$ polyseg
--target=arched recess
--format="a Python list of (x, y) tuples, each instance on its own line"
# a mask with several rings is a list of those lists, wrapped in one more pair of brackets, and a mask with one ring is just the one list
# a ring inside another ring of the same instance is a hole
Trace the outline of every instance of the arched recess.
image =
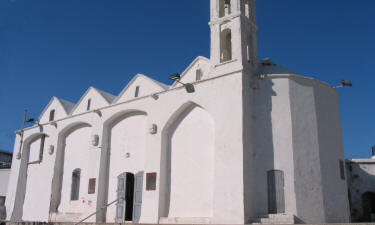
[(37, 133), (30, 136), (24, 140), (22, 147), (21, 161), (20, 166), (17, 184), (16, 196), (15, 199), (14, 206), (11, 218), (11, 221), (17, 222), (21, 222), (22, 221), (23, 213), (23, 208), (25, 199), (27, 182), (27, 174), (28, 166), (30, 151), (30, 147), (32, 143), (38, 140), (44, 136), (48, 137), (48, 135), (44, 133)]
[(231, 29), (227, 28), (222, 31), (221, 30), (220, 39), (220, 61), (221, 63), (232, 60), (232, 36)]
[[(54, 167), (54, 171), (51, 190), (51, 194), (50, 213), (57, 213), (61, 202), (63, 179), (64, 170), (65, 156), (66, 138), (71, 134), (79, 129), (92, 127), (91, 125), (85, 122), (77, 122), (67, 126), (59, 133), (57, 146), (55, 163)], [(88, 139), (87, 142), (88, 144)]]
[[(127, 126), (125, 123), (129, 121), (138, 121), (134, 123), (137, 125), (136, 129), (133, 129), (132, 135), (143, 135), (145, 138), (147, 133), (146, 120), (147, 113), (143, 111), (137, 110), (126, 110), (115, 114), (110, 118), (104, 122), (103, 128), (102, 141), (102, 150), (101, 154), (100, 167), (98, 189), (97, 209), (96, 220), (98, 222), (107, 222), (107, 212), (107, 208), (102, 209), (102, 207), (115, 199), (107, 199), (110, 197), (113, 190), (110, 191), (110, 173), (116, 173), (116, 168), (115, 170), (111, 169), (111, 156), (114, 157), (112, 150), (117, 151), (112, 144), (114, 138), (117, 138), (116, 142), (119, 143), (124, 139), (113, 136), (112, 133), (113, 128), (121, 124)], [(127, 128), (123, 131), (123, 135), (126, 135)], [(125, 159), (125, 154), (118, 158)], [(108, 219), (114, 220), (114, 216), (112, 217)], [(117, 177), (120, 173), (120, 172), (116, 175), (113, 176)], [(144, 129), (142, 129), (142, 122), (144, 126)], [(119, 168), (115, 167), (118, 169), (125, 169), (120, 167)], [(135, 158), (132, 155), (131, 159)], [(134, 140), (139, 138), (133, 138)], [(140, 141), (144, 139), (139, 139)]]
[(159, 214), (159, 218), (174, 218), (178, 217), (183, 218), (193, 217), (200, 218), (208, 218), (212, 217), (213, 211), (214, 150), (215, 134), (215, 123), (213, 118), (205, 109), (194, 103), (188, 102), (173, 114), (162, 131), (162, 146), (160, 170)]

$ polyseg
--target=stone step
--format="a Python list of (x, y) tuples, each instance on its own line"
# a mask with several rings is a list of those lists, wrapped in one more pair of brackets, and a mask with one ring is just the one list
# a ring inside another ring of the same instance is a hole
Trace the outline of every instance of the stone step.
[(269, 214), (265, 215), (259, 216), (253, 220), (253, 224), (294, 224), (295, 222), (294, 217), (293, 215), (281, 214)]

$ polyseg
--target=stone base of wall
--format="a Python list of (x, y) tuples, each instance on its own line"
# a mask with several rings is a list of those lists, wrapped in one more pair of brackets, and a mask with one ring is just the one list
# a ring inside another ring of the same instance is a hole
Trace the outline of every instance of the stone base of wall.
[[(0, 225), (75, 225), (75, 223), (51, 223), (33, 222), (1, 222)], [(375, 223), (337, 223), (335, 224), (305, 224), (308, 225), (375, 225)], [(83, 223), (80, 225), (134, 225), (131, 223), (125, 223), (121, 224), (117, 223)], [(158, 224), (133, 224), (136, 225), (160, 225)], [(280, 225), (284, 225), (282, 224), (277, 224)], [(187, 225), (189, 224), (184, 224)], [(224, 224), (219, 224), (222, 225)]]

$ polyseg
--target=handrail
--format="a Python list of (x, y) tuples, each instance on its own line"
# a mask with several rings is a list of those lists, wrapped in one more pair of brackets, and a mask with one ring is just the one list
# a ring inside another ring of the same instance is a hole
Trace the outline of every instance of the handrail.
[(90, 218), (98, 213), (104, 209), (108, 207), (116, 202), (117, 202), (122, 199), (125, 199), (125, 197), (120, 197), (122, 198), (119, 198), (102, 207), (100, 209), (93, 213), (81, 220), (77, 223), (74, 225), (78, 225), (82, 223), (86, 220)]

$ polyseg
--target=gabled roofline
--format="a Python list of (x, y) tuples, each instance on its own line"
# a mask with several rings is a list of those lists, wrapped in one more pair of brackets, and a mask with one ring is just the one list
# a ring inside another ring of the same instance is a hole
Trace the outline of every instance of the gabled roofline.
[[(75, 104), (69, 101), (62, 99), (56, 97), (60, 104), (61, 104), (67, 115), (69, 115), (72, 109), (74, 108)], [(70, 106), (69, 110), (67, 107), (69, 107), (65, 104), (69, 104), (70, 105), (69, 108)]]
[(114, 99), (113, 103), (117, 103), (119, 100), (123, 95), (135, 81), (136, 80), (140, 77), (144, 78), (154, 83), (164, 90), (168, 90), (169, 88), (169, 86), (153, 79), (143, 74), (137, 73), (132, 79), (125, 87), (116, 98), (117, 99)]
[(72, 115), (83, 100), (90, 91), (93, 90), (99, 94), (109, 105), (113, 103), (108, 99), (103, 94), (104, 92), (107, 96), (108, 95), (115, 97), (113, 95), (98, 89), (92, 86), (90, 86), (82, 96), (78, 102), (71, 111), (69, 115)]
[(113, 100), (117, 97), (109, 93), (102, 90), (98, 89), (94, 87), (91, 88), (95, 89), (109, 104), (112, 104)]
[[(38, 122), (40, 122), (42, 116), (54, 101), (56, 100), (60, 105), (63, 109), (65, 113), (65, 116), (69, 115), (70, 111), (69, 113), (66, 108), (62, 102), (61, 101), (62, 99), (57, 98), (59, 97), (53, 96), (49, 102), (40, 115), (38, 119)], [(62, 100), (65, 101), (74, 105), (74, 103), (72, 103), (66, 100)]]
[[(203, 60), (209, 63), (210, 63), (210, 60), (208, 58), (201, 56), (199, 56), (195, 58), (190, 64), (183, 72), (180, 77), (181, 77), (181, 79), (185, 76), (188, 71), (194, 66), (194, 64), (200, 60)], [(170, 87), (172, 88), (176, 86), (179, 83), (175, 81)]]

